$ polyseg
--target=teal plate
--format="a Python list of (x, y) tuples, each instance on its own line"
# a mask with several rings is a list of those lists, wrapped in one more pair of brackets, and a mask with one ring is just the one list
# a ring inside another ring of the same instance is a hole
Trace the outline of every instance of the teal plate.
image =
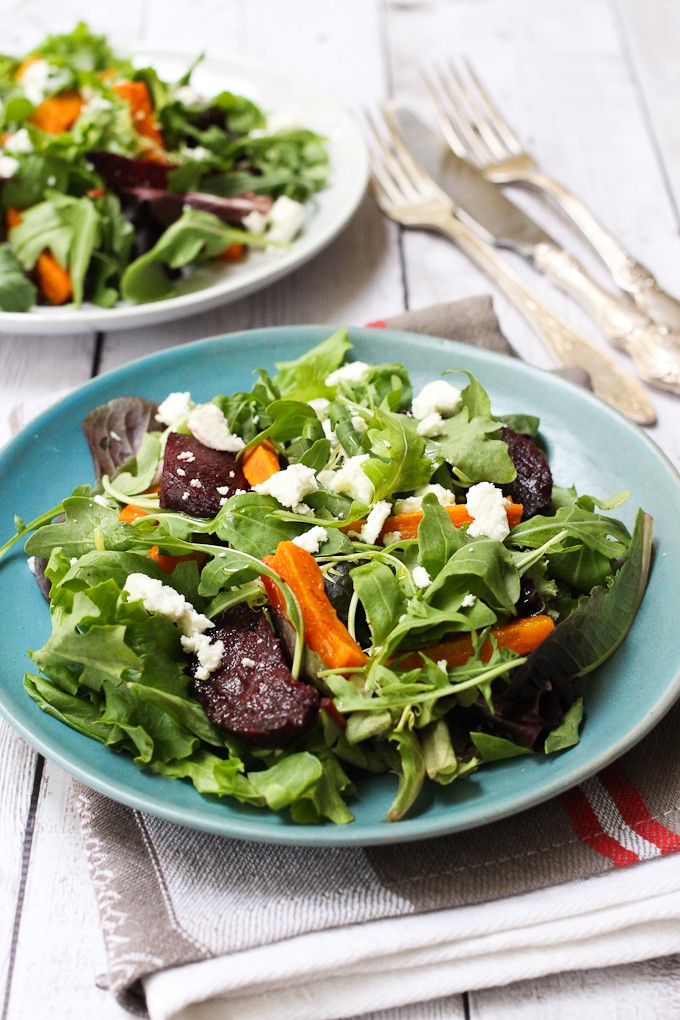
[[(122, 803), (186, 826), (233, 837), (272, 843), (306, 845), (363, 845), (411, 841), (468, 829), (515, 814), (552, 797), (587, 778), (632, 747), (658, 722), (680, 694), (680, 643), (677, 637), (677, 584), (680, 543), (680, 484), (675, 470), (644, 433), (586, 391), (517, 361), (440, 339), (384, 330), (350, 329), (355, 358), (370, 361), (400, 361), (409, 368), (416, 388), (450, 368), (465, 368), (477, 376), (490, 394), (495, 413), (525, 412), (539, 415), (556, 482), (602, 498), (630, 488), (632, 498), (617, 512), (630, 528), (639, 505), (655, 518), (655, 556), (646, 596), (628, 637), (612, 658), (586, 680), (586, 722), (579, 746), (551, 756), (524, 757), (492, 765), (448, 787), (429, 785), (406, 820), (390, 824), (384, 819), (396, 787), (395, 776), (360, 777), (352, 806), (357, 819), (349, 825), (296, 826), (282, 816), (232, 802), (202, 797), (187, 783), (149, 774), (136, 767), (131, 758), (113, 752), (44, 714), (22, 690), (23, 673), (32, 667), (25, 648), (42, 646), (49, 633), (48, 610), (19, 548), (0, 563), (1, 618), (0, 711), (29, 744), (83, 782)], [(118, 395), (136, 395), (159, 400), (172, 390), (190, 390), (195, 400), (208, 401), (215, 393), (251, 388), (255, 368), (295, 357), (333, 332), (327, 325), (255, 330), (207, 340), (164, 351), (95, 379), (38, 418), (0, 454), (0, 540), (13, 532), (14, 513), (29, 521), (64, 497), (75, 485), (92, 480), (92, 465), (79, 422), (90, 409)]]

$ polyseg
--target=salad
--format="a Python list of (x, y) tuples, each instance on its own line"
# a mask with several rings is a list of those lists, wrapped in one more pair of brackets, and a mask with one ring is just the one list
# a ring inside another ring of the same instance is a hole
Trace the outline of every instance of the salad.
[(389, 821), (403, 819), (428, 784), (450, 784), (502, 758), (559, 753), (577, 744), (587, 702), (587, 675), (617, 649), (631, 625), (643, 594), (650, 563), (651, 520), (639, 510), (632, 533), (611, 513), (629, 494), (598, 498), (556, 484), (540, 444), (539, 421), (525, 412), (496, 417), (480, 380), (456, 366), (414, 394), (407, 370), (401, 364), (369, 364), (352, 358), (347, 331), (341, 329), (294, 361), (277, 363), (275, 375), (259, 369), (252, 389), (196, 404), (188, 391), (171, 393), (159, 403), (123, 396), (92, 410), (82, 423), (97, 475), (29, 524), (19, 521), (0, 555), (20, 540), (50, 606), (52, 633), (43, 647), (29, 652), (36, 668), (24, 676), (25, 691), (49, 714), (157, 774), (189, 781), (200, 792), (287, 814), (295, 823), (350, 823), (357, 779), (364, 772), (397, 775)]
[(281, 115), (268, 118), (251, 100), (228, 91), (204, 97), (191, 84), (200, 56), (177, 82), (163, 81), (153, 67), (138, 68), (111, 49), (106, 39), (81, 23), (68, 35), (50, 35), (25, 57), (0, 56), (0, 311), (26, 312), (37, 304), (81, 306), (84, 301), (108, 309), (120, 301), (137, 304), (175, 297), (179, 279), (209, 261), (234, 262), (247, 258), (251, 248), (287, 249), (302, 226), (306, 202), (328, 179), (328, 155), (324, 138)]

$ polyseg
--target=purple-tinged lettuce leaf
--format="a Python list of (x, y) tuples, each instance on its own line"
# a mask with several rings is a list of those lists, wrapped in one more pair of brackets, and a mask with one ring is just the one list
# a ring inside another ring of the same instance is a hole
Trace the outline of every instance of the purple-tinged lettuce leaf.
[(119, 397), (95, 408), (83, 419), (82, 426), (94, 463), (96, 478), (101, 478), (104, 474), (113, 475), (117, 469), (137, 453), (147, 431), (162, 430), (155, 420), (158, 404), (140, 397)]

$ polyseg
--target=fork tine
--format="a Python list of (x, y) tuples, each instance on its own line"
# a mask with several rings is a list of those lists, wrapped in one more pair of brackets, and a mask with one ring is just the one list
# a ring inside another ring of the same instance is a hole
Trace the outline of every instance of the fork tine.
[(413, 201), (422, 201), (428, 199), (448, 200), (430, 177), (418, 164), (403, 140), (400, 129), (389, 105), (385, 105), (382, 109), (384, 120), (391, 140), (394, 161), (398, 163), (404, 176), (408, 182), (408, 188)]
[(498, 136), (510, 152), (516, 156), (521, 155), (524, 148), (498, 108), (493, 102), (488, 92), (482, 84), (478, 75), (467, 58), (462, 61), (467, 73), (477, 90), (478, 96), (486, 110), (488, 122), (492, 125)]
[(457, 98), (446, 75), (441, 71), (436, 74), (436, 83), (423, 72), (421, 73), (426, 90), (432, 103), (437, 121), (449, 145), (460, 158), (471, 158), (483, 164), (489, 160), (489, 152), (478, 134), (474, 131)]
[(418, 195), (402, 161), (395, 154), (394, 148), (390, 148), (370, 114), (366, 112), (366, 119), (376, 147), (371, 153), (371, 168), (375, 178), (390, 202), (395, 203), (407, 201), (413, 202), (418, 200)]
[(457, 105), (468, 122), (471, 135), (475, 144), (471, 148), (473, 153), (480, 162), (488, 162), (502, 157), (503, 152), (499, 147), (499, 139), (493, 128), (489, 123), (485, 114), (463, 77), (456, 69), (453, 64), (449, 62), (448, 69), (448, 79), (442, 73), (442, 79), (445, 83), (447, 93), (450, 97), (454, 94), (453, 85), (457, 90)]

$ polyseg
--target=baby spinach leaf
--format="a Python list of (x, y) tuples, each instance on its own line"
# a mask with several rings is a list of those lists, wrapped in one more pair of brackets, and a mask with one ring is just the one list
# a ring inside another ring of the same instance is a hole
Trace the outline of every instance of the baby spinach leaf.
[(325, 379), (341, 365), (347, 352), (352, 347), (346, 329), (339, 329), (324, 341), (297, 359), (275, 364), (278, 371), (273, 383), (280, 389), (283, 396), (290, 400), (303, 401), (319, 398), (332, 398), (336, 390), (326, 386)]
[(27, 278), (19, 261), (8, 243), (1, 243), (0, 248), (0, 310), (8, 312), (24, 312), (29, 310), (35, 302), (37, 297), (37, 290), (34, 284)]

